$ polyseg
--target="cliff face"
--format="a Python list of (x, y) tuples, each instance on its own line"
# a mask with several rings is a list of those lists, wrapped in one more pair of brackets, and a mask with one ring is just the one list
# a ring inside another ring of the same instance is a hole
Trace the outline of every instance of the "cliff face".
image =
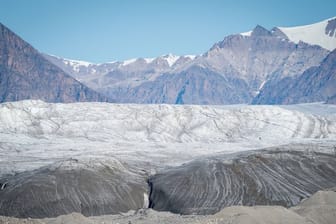
[(44, 58), (38, 51), (7, 28), (4, 25), (0, 24), (0, 102), (21, 100), (26, 99), (38, 99), (50, 102), (63, 102), (94, 101), (106, 101), (109, 99), (106, 98), (77, 81), (59, 68)]
[(229, 104), (246, 103), (251, 99), (251, 95), (248, 90), (248, 86), (244, 80), (226, 75), (222, 75), (209, 69), (198, 66), (195, 65), (185, 70), (175, 74), (164, 74), (152, 81), (145, 82), (138, 86), (132, 88), (122, 89), (111, 89), (110, 94), (118, 96), (118, 102), (155, 103), (182, 104)]

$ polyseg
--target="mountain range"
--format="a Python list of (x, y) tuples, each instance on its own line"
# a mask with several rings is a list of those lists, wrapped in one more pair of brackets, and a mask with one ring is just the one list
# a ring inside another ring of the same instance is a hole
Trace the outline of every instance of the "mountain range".
[[(41, 86), (40, 96), (31, 94), (36, 88), (27, 89), (28, 84), (21, 84), (21, 80), (14, 82), (13, 87), (9, 86), (6, 81), (1, 81), (2, 96), (1, 101), (6, 101), (33, 98), (54, 102), (93, 101), (112, 101), (120, 103), (157, 103), (180, 104), (286, 104), (322, 101), (332, 103), (336, 102), (335, 71), (336, 26), (336, 17), (313, 24), (289, 28), (283, 27), (276, 27), (270, 30), (258, 25), (252, 31), (228, 36), (221, 41), (214, 44), (208, 51), (201, 55), (194, 55), (176, 56), (171, 54), (160, 56), (156, 58), (140, 58), (99, 64), (67, 59), (38, 52), (29, 46), (30, 51), (22, 55), (22, 50), (6, 40), (19, 39), (14, 33), (6, 32), (13, 38), (1, 37), (2, 60), (8, 54), (5, 47), (17, 50), (18, 56), (12, 57), (2, 61), (1, 80), (5, 80), (7, 76), (23, 77), (31, 76), (24, 73), (28, 69), (14, 69), (10, 64), (11, 58), (25, 58), (15, 64), (28, 64), (36, 69), (36, 73), (41, 75), (34, 78), (34, 85)], [(51, 78), (55, 73), (63, 75), (72, 84), (57, 81)], [(50, 75), (50, 69), (45, 68), (45, 63), (53, 69)], [(69, 85), (76, 85), (70, 89)], [(20, 39), (23, 44), (28, 44)], [(23, 95), (19, 97), (14, 94)], [(27, 83), (23, 78), (22, 82)]]

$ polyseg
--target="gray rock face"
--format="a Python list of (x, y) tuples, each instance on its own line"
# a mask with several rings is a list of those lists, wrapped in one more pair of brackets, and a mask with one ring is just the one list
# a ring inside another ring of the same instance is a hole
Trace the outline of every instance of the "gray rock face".
[(49, 102), (66, 102), (89, 101), (107, 101), (108, 99), (85, 86), (67, 74), (59, 68), (47, 60), (36, 50), (3, 25), (0, 23), (0, 102), (21, 100), (26, 99), (40, 99)]
[(249, 85), (250, 91), (254, 92), (258, 92), (262, 86), (262, 83), (272, 80), (278, 80), (284, 77), (290, 77), (301, 73), (312, 66), (318, 65), (329, 52), (319, 47), (300, 42), (296, 44), (285, 38), (283, 33), (273, 31), (269, 31), (258, 25), (252, 32), (250, 36), (235, 35), (227, 37), (221, 42), (214, 45), (206, 55), (208, 63), (222, 73), (231, 65), (238, 72), (236, 75), (245, 80)]
[(253, 101), (254, 104), (289, 104), (313, 102), (322, 101), (326, 101), (329, 103), (335, 103), (336, 91), (336, 50), (334, 50), (324, 59), (320, 66), (311, 68), (307, 70), (301, 75), (291, 78), (287, 77), (278, 82), (273, 82), (267, 83), (260, 93)]
[(149, 182), (151, 186), (150, 203), (150, 207), (156, 210), (184, 214), (212, 214), (227, 206), (238, 205), (276, 205), (291, 206), (299, 203), (301, 199), (306, 198), (318, 190), (334, 186), (336, 185), (336, 160), (334, 155), (319, 153), (310, 153), (299, 151), (263, 151), (234, 155), (230, 158), (222, 157), (211, 158), (192, 162), (179, 167), (173, 168), (157, 174), (150, 178)]
[(147, 82), (133, 88), (125, 90), (119, 89), (111, 89), (110, 95), (117, 96), (118, 101), (125, 103), (129, 102), (144, 103), (157, 103), (180, 104), (232, 104), (248, 102), (251, 98), (251, 94), (249, 93), (247, 83), (243, 80), (237, 78), (233, 78), (229, 76), (224, 76), (209, 69), (197, 66), (193, 66), (176, 74), (164, 74), (157, 78), (156, 80)]
[(335, 19), (329, 20), (325, 30), (325, 34), (329, 35), (331, 37), (336, 37), (336, 17)]
[(144, 194), (147, 193), (147, 186), (146, 179), (143, 174), (136, 172), (117, 161), (112, 160), (106, 161), (88, 161), (68, 160), (56, 164), (33, 171), (20, 173), (14, 176), (2, 177), (0, 182), (6, 185), (0, 191), (0, 215), (19, 217), (52, 217), (73, 212), (79, 212), (86, 216), (109, 214), (116, 214), (145, 207), (147, 207), (144, 198)]
[(336, 95), (335, 95), (331, 97), (327, 100), (327, 103), (332, 104), (336, 104)]

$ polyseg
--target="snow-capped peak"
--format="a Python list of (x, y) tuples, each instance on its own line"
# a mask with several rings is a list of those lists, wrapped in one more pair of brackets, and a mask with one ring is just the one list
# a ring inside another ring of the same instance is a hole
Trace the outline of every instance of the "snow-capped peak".
[(79, 72), (82, 66), (83, 67), (88, 68), (88, 67), (96, 64), (90, 62), (78, 60), (69, 59), (65, 58), (61, 58), (56, 56), (51, 55), (63, 61), (64, 64), (68, 66), (72, 67), (73, 70), (77, 72)]
[(43, 54), (45, 55), (50, 57), (50, 56), (57, 59), (64, 61), (64, 63), (70, 66), (74, 67), (83, 66), (87, 67), (94, 64), (94, 63), (89, 62), (80, 60), (77, 60), (65, 58), (60, 57), (56, 55), (50, 54)]
[[(188, 55), (180, 56), (174, 55), (170, 53), (169, 54), (163, 55), (157, 58), (141, 58), (142, 59), (148, 64), (152, 63), (154, 61), (159, 58), (162, 60), (166, 61), (168, 63), (169, 67), (173, 66), (176, 62), (176, 61), (182, 57), (188, 58), (192, 60), (194, 60), (196, 57), (196, 55)], [(140, 58), (133, 58), (128, 60), (122, 61), (121, 65), (124, 66), (131, 64), (135, 62)]]
[(297, 43), (301, 41), (314, 45), (318, 45), (328, 50), (332, 50), (336, 48), (336, 17), (334, 17), (320, 22), (308, 25), (292, 27), (278, 27), (289, 39), (291, 41)]
[(73, 67), (83, 66), (87, 67), (93, 64), (93, 63), (85, 61), (78, 60), (68, 59), (64, 58), (63, 61), (64, 59), (65, 63)]
[(177, 56), (172, 54), (170, 54), (162, 56), (163, 59), (165, 59), (170, 67), (175, 64), (175, 63), (180, 57), (181, 56)]

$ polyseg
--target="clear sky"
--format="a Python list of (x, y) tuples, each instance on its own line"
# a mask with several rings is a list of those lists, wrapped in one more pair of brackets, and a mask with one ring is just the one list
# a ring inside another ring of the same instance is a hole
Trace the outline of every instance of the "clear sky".
[(268, 28), (276, 26), (291, 26), (308, 24), (336, 16), (336, 0), (0, 0), (0, 21), (27, 41), (40, 51), (68, 58), (97, 62), (105, 62), (117, 60), (123, 60), (138, 57), (154, 57), (169, 53), (178, 55), (203, 53), (215, 43), (223, 39), (226, 35), (243, 32), (253, 29), (258, 24)]

